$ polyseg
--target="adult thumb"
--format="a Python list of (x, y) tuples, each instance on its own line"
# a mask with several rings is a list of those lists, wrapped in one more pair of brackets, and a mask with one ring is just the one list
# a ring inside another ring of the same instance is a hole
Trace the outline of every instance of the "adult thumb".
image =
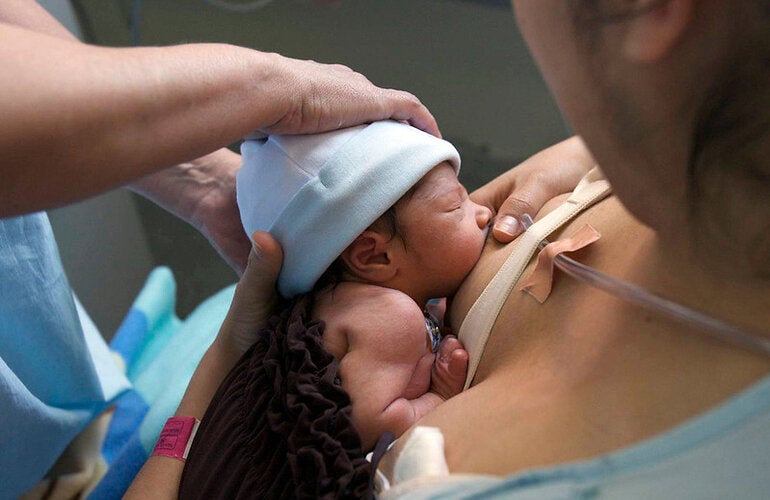
[(258, 231), (252, 234), (252, 238), (253, 247), (250, 253), (247, 268), (244, 274), (250, 274), (248, 280), (255, 279), (269, 279), (274, 286), (282, 265), (283, 255), (280, 245), (271, 234), (265, 231)]
[(521, 218), (525, 213), (533, 217), (551, 196), (542, 186), (532, 182), (527, 182), (509, 195), (501, 205), (497, 213), (492, 231), (495, 239), (501, 243), (508, 243), (525, 230), (521, 222)]
[(250, 253), (246, 268), (236, 288), (231, 306), (227, 316), (231, 339), (240, 350), (245, 351), (256, 339), (257, 332), (266, 325), (277, 299), (276, 282), (281, 268), (283, 257), (282, 249), (276, 240), (267, 232), (259, 231), (252, 235), (253, 248)]

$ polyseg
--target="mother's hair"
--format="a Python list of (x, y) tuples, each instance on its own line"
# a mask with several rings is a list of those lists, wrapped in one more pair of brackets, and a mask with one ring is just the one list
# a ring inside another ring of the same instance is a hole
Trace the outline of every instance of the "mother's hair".
[[(693, 85), (705, 86), (705, 99), (698, 103), (691, 141), (687, 175), (688, 225), (698, 249), (707, 258), (715, 256), (729, 257), (731, 272), (770, 281), (770, 159), (770, 0), (739, 0), (726, 3), (731, 15), (725, 17), (731, 36), (723, 41), (725, 52), (720, 59), (707, 54), (713, 65), (708, 80), (691, 81)], [(570, 10), (588, 49), (595, 47), (604, 27), (631, 19), (661, 6), (670, 0), (651, 0), (629, 7), (627, 2), (612, 0), (569, 0)]]

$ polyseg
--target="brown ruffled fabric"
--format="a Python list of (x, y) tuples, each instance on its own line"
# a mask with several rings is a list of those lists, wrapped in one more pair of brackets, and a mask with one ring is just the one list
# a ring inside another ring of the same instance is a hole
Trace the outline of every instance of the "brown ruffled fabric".
[(362, 450), (361, 440), (351, 421), (351, 401), (337, 379), (338, 362), (322, 345), (323, 323), (310, 318), (312, 302), (308, 295), (287, 304), (261, 333), (257, 342), (240, 360), (219, 387), (202, 421), (187, 459), (180, 486), (180, 498), (362, 498), (366, 496), (371, 472)]

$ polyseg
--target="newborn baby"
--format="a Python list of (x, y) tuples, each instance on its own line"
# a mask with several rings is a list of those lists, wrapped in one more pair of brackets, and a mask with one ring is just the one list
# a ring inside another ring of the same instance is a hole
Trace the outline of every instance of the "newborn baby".
[(467, 353), (453, 336), (441, 340), (437, 323), (423, 312), (429, 299), (451, 296), (479, 259), (492, 215), (490, 210), (471, 201), (457, 177), (460, 159), (453, 145), (402, 123), (387, 121), (313, 136), (272, 136), (264, 140), (245, 142), (242, 148), (243, 167), (238, 176), (238, 200), (245, 231), (269, 230), (283, 246), (285, 258), (278, 283), (280, 293), (287, 298), (310, 292), (313, 297), (312, 317), (324, 322), (323, 347), (339, 360), (339, 377), (352, 402), (352, 420), (365, 449), (370, 449), (385, 430), (400, 435), (420, 417), (462, 390), (467, 367)]

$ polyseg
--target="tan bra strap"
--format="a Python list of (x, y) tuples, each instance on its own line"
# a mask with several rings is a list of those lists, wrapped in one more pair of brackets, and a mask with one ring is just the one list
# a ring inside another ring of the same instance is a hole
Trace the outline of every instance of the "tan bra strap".
[(594, 168), (584, 176), (571, 195), (564, 203), (536, 222), (512, 244), (517, 245), (470, 309), (459, 330), (458, 337), (463, 343), (469, 354), (469, 365), (465, 385), (465, 390), (470, 386), (483, 353), (490, 333), (510, 292), (538, 247), (539, 243), (554, 231), (588, 207), (607, 196), (611, 191), (611, 187), (598, 168)]

